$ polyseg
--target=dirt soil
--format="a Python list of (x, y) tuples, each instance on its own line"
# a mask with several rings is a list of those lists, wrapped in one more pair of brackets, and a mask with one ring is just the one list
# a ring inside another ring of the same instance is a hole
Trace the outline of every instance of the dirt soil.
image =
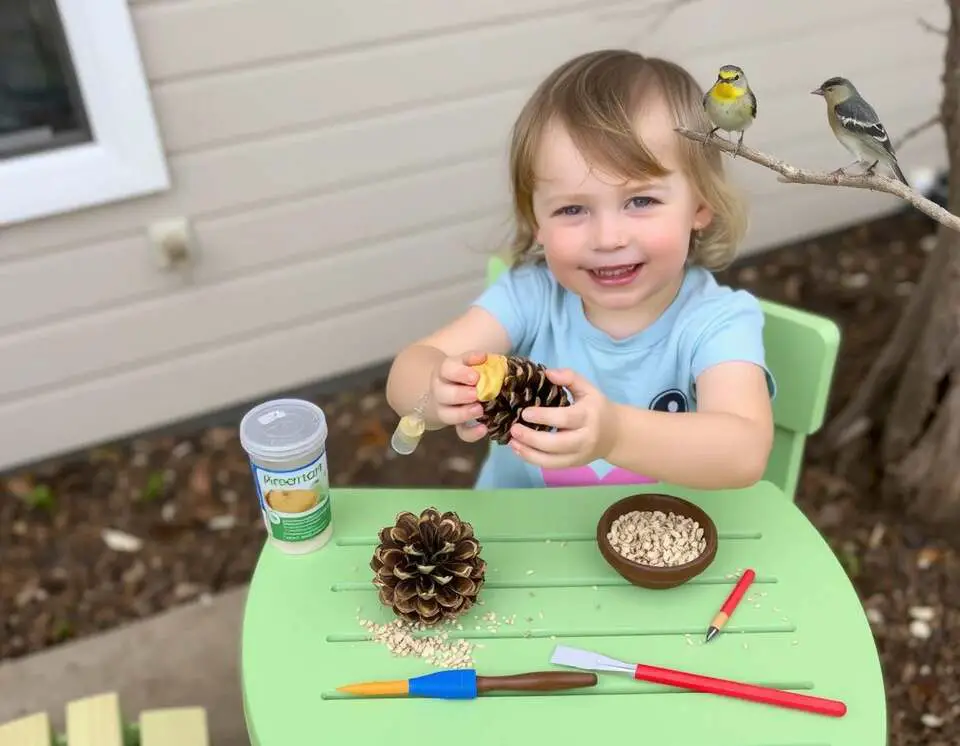
[[(0, 478), (0, 661), (16, 658), (249, 581), (263, 537), (248, 467), (235, 434), (236, 422), (179, 436), (154, 436), (97, 448), (77, 457)], [(891, 745), (960, 743), (960, 557), (956, 539), (950, 544), (927, 527), (905, 521), (895, 508), (877, 505), (873, 495), (878, 467), (870, 444), (856, 443), (837, 453), (819, 453), (814, 437), (799, 488), (798, 503), (824, 533), (849, 572), (869, 614), (881, 654), (888, 692)], [(909, 213), (781, 249), (731, 268), (720, 279), (767, 297), (831, 316), (842, 326), (844, 336), (830, 410), (835, 411), (854, 391), (893, 325), (921, 269), (934, 227), (916, 212)], [(483, 447), (463, 444), (451, 433), (433, 434), (429, 445), (408, 458), (391, 457), (387, 442), (396, 420), (384, 402), (382, 379), (364, 387), (317, 399), (331, 421), (330, 468), (334, 485), (471, 485)]]

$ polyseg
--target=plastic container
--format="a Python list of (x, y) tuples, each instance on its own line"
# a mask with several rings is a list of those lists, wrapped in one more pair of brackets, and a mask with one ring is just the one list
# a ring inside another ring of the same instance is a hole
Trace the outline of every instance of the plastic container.
[(240, 441), (248, 455), (262, 514), (270, 541), (281, 550), (290, 554), (303, 554), (318, 550), (328, 542), (333, 532), (326, 450), (327, 426), (323, 411), (313, 403), (299, 399), (283, 398), (261, 403), (246, 413), (240, 423)]
[(401, 455), (410, 455), (415, 451), (425, 431), (425, 424), (423, 418), (417, 413), (402, 417), (391, 436), (391, 446), (395, 452)]

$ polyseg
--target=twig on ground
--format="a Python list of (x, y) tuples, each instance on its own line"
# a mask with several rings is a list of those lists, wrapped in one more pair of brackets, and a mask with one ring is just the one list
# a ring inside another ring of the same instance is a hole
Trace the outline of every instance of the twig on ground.
[[(856, 188), (891, 194), (912, 205), (917, 209), (944, 226), (960, 232), (960, 218), (946, 210), (903, 183), (893, 179), (876, 174), (864, 174), (856, 175), (844, 173), (818, 172), (799, 168), (742, 144), (739, 149), (739, 154), (743, 158), (780, 174), (779, 181), (785, 183), (804, 184)], [(707, 142), (732, 155), (737, 149), (736, 143), (728, 141), (715, 135), (711, 135)], [(698, 132), (679, 126), (676, 131), (680, 134), (694, 141), (703, 143), (705, 133)]]

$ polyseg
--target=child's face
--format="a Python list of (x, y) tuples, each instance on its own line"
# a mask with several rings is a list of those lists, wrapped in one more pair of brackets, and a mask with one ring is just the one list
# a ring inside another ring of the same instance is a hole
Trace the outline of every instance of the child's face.
[(648, 325), (670, 304), (680, 286), (692, 231), (704, 228), (713, 216), (709, 208), (698, 200), (688, 179), (680, 172), (673, 121), (663, 106), (650, 107), (637, 119), (636, 130), (649, 150), (671, 173), (662, 177), (624, 183), (621, 177), (592, 171), (565, 131), (557, 125), (546, 133), (536, 166), (537, 182), (532, 201), (538, 225), (537, 240), (544, 246), (546, 262), (557, 279), (565, 287), (580, 296), (591, 322), (623, 337)]

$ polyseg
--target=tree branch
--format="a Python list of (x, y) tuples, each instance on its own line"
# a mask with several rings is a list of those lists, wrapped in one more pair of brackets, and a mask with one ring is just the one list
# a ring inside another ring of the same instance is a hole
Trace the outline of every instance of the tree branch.
[[(739, 151), (739, 155), (750, 161), (780, 174), (779, 181), (786, 183), (849, 187), (891, 194), (910, 204), (939, 223), (960, 233), (960, 218), (941, 207), (906, 185), (896, 180), (876, 174), (868, 175), (857, 175), (812, 171), (798, 168), (778, 159), (743, 145)], [(709, 138), (707, 142), (732, 155), (736, 151), (737, 145), (713, 134)], [(702, 143), (705, 134), (682, 127), (677, 127), (676, 132), (690, 139)]]
[(917, 19), (919, 25), (926, 31), (930, 33), (946, 36), (948, 30), (939, 28), (935, 26), (928, 21), (922, 18)]
[(898, 151), (905, 143), (921, 134), (941, 122), (941, 118), (939, 114), (935, 114), (925, 121), (907, 130), (893, 145), (894, 150)]
[(650, 25), (648, 30), (653, 31), (659, 29), (672, 15), (683, 7), (699, 1), (700, 0), (669, 0), (663, 3), (658, 17)]
[[(622, 10), (610, 10), (605, 12), (601, 11), (600, 17), (605, 20), (612, 20), (651, 15), (654, 19), (643, 29), (648, 33), (658, 30), (673, 14), (685, 6), (694, 4), (702, 0), (662, 0), (650, 6), (638, 7), (632, 7)], [(624, 0), (625, 4), (631, 0)]]

